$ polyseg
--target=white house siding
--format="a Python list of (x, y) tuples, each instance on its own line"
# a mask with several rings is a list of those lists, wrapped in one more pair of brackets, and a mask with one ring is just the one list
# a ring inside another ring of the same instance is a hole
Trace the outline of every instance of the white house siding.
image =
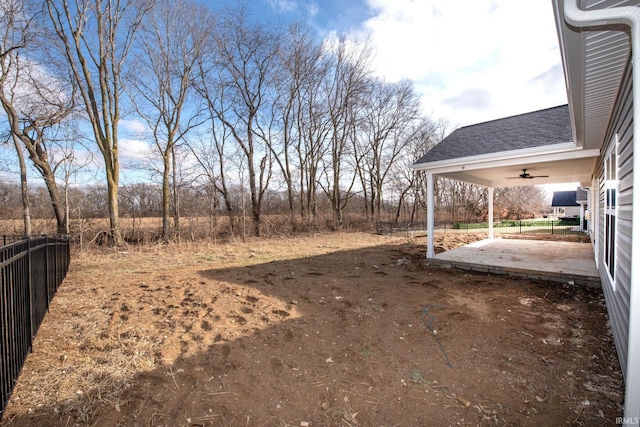
[(565, 207), (564, 210), (564, 216), (567, 217), (579, 217), (580, 215), (581, 207), (577, 206), (573, 206), (571, 207)]
[[(626, 371), (630, 291), (632, 204), (632, 161), (633, 155), (631, 69), (627, 67), (620, 94), (603, 146), (601, 157), (595, 172), (594, 181), (598, 190), (598, 210), (596, 234), (597, 256), (597, 264), (601, 280), (612, 330), (619, 359), (623, 373)], [(615, 290), (610, 280), (608, 270), (604, 260), (606, 242), (604, 238), (605, 203), (604, 180), (604, 160), (611, 144), (616, 141), (616, 134), (618, 143), (617, 158), (618, 167), (617, 171), (618, 183), (616, 228), (617, 226), (615, 263), (616, 267), (615, 276)]]

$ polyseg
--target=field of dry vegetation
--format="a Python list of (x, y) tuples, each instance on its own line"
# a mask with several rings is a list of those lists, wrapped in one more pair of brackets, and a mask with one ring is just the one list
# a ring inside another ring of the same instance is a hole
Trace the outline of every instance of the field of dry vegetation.
[[(126, 251), (94, 247), (74, 254), (71, 269), (37, 335), (33, 352), (28, 358), (0, 425), (7, 426), (423, 426), (428, 425), (511, 426), (606, 425), (622, 414), (622, 381), (600, 289), (431, 268), (424, 263), (424, 239), (355, 233), (330, 233), (219, 244), (205, 243), (130, 246)], [(437, 234), (435, 243), (442, 251), (484, 237), (480, 234)]]

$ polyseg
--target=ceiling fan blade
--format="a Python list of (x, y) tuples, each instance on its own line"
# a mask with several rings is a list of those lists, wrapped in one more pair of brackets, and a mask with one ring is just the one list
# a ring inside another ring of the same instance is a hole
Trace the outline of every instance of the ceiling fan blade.
[(543, 178), (547, 178), (550, 176), (548, 175), (536, 175), (536, 176), (528, 174), (520, 174), (519, 176), (505, 177), (504, 179), (511, 180), (526, 179)]
[(531, 174), (527, 172), (528, 168), (522, 168), (522, 173), (517, 176), (507, 177), (503, 178), (509, 180), (526, 179), (543, 178), (547, 178), (550, 176), (548, 175), (531, 175)]

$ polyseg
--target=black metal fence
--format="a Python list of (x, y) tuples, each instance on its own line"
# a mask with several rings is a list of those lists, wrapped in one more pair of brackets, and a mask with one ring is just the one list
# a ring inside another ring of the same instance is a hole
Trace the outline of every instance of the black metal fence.
[[(498, 221), (493, 224), (494, 232), (505, 234), (552, 234), (563, 235), (584, 233), (587, 229), (586, 221), (581, 224), (579, 218), (561, 218), (559, 219), (508, 220)], [(407, 233), (415, 231), (426, 231), (426, 223), (422, 222), (418, 223), (404, 223), (378, 222), (376, 225), (376, 230), (378, 234), (388, 234)], [(439, 221), (434, 224), (436, 230), (455, 230), (471, 232), (479, 232), (488, 230), (488, 223), (462, 222), (451, 221), (443, 222)]]
[(427, 226), (425, 222), (408, 223), (390, 222), (376, 222), (376, 233), (382, 235), (386, 234), (409, 233), (415, 231), (426, 231), (426, 226)]
[[(542, 219), (520, 220), (506, 220), (494, 222), (493, 226), (494, 232), (504, 234), (548, 234), (561, 235), (578, 234), (583, 233), (587, 230), (586, 223), (580, 224), (580, 218), (562, 218), (558, 219)], [(488, 223), (470, 223), (459, 222), (450, 224), (451, 229), (474, 231), (479, 231), (482, 229), (488, 229)]]
[(33, 339), (49, 307), (49, 303), (66, 275), (70, 261), (70, 249), (68, 237), (59, 236), (43, 236), (30, 238), (13, 238), (1, 239), (2, 242), (12, 242), (0, 247), (0, 270), (1, 280), (0, 301), (0, 417), (4, 411), (15, 382), (19, 375), (27, 355), (32, 349)]

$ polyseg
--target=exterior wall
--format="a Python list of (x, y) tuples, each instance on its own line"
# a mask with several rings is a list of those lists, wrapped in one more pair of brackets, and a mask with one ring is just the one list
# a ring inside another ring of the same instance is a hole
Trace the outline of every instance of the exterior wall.
[[(631, 252), (632, 210), (632, 174), (633, 144), (632, 123), (633, 119), (631, 85), (631, 70), (628, 66), (613, 116), (601, 153), (601, 157), (596, 167), (592, 188), (595, 189), (597, 204), (597, 209), (594, 228), (596, 262), (600, 275), (608, 313), (622, 372), (626, 373), (629, 324)], [(605, 204), (604, 159), (616, 140), (618, 141), (617, 154), (617, 175), (616, 210), (615, 270), (613, 282), (605, 262)]]
[(580, 215), (581, 207), (579, 206), (572, 206), (570, 207), (565, 207), (564, 210), (564, 216), (567, 217), (579, 217)]

